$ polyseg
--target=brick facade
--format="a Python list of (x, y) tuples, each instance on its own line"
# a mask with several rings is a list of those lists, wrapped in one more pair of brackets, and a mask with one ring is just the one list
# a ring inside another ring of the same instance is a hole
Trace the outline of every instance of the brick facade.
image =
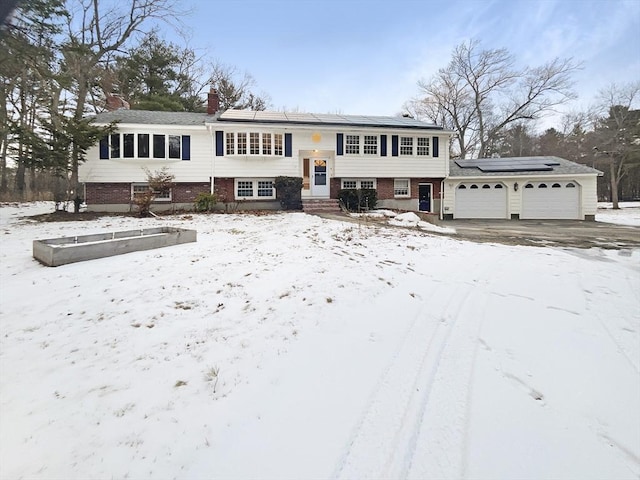
[[(418, 189), (420, 183), (430, 183), (433, 185), (432, 196), (435, 199), (440, 198), (440, 193), (442, 178), (411, 178), (410, 181), (411, 198), (418, 199)], [(376, 185), (377, 195), (379, 200), (394, 199), (394, 178), (376, 178)], [(330, 185), (330, 198), (337, 198), (339, 190), (341, 189), (341, 178), (332, 178)]]
[[(85, 183), (86, 200), (87, 204), (94, 205), (123, 204), (127, 205), (131, 203), (131, 183)], [(197, 195), (201, 192), (210, 192), (210, 187), (209, 183), (175, 183), (172, 188), (172, 203), (193, 203)], [(160, 203), (168, 203), (166, 202), (157, 202)]]

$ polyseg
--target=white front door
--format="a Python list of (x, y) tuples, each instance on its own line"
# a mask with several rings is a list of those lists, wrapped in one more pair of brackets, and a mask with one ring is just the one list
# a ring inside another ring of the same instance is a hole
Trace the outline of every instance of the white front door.
[(329, 197), (329, 186), (328, 167), (328, 163), (326, 159), (314, 159), (310, 159), (311, 181), (311, 195), (314, 197)]

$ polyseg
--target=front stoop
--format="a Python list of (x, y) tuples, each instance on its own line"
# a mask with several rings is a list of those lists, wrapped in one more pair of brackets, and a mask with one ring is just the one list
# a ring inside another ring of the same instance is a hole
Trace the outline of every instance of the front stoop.
[(337, 199), (302, 199), (302, 203), (303, 211), (307, 213), (317, 213), (324, 212), (328, 213), (333, 212), (337, 213), (341, 211)]

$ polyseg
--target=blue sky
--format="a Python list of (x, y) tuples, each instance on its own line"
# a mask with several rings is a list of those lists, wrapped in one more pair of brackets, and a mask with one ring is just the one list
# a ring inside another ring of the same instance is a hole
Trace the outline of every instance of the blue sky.
[(534, 66), (557, 57), (572, 57), (583, 64), (583, 69), (574, 76), (579, 97), (569, 108), (580, 109), (591, 104), (598, 90), (613, 82), (640, 80), (640, 0), (439, 0), (183, 0), (185, 5), (191, 5), (194, 13), (184, 20), (193, 29), (190, 47), (206, 49), (212, 57), (250, 73), (256, 80), (258, 90), (270, 94), (274, 109), (297, 109), (308, 112), (383, 115), (394, 115), (402, 111), (403, 103), (418, 93), (417, 81), (428, 77), (447, 64), (454, 46), (473, 38), (480, 40), (485, 48), (508, 48), (520, 66)]

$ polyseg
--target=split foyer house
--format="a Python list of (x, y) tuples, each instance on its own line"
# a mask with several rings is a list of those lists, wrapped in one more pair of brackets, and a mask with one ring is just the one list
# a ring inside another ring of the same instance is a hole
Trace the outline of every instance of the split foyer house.
[[(106, 125), (117, 121), (117, 130), (87, 152), (87, 161), (80, 166), (79, 175), (88, 209), (94, 211), (130, 211), (136, 194), (147, 189), (147, 171), (156, 171), (165, 167), (175, 176), (172, 190), (156, 196), (154, 208), (192, 208), (195, 197), (202, 192), (216, 192), (230, 202), (241, 202), (244, 209), (279, 209), (273, 182), (277, 176), (301, 177), (303, 181), (302, 199), (336, 199), (340, 189), (376, 189), (379, 207), (431, 213), (450, 218), (527, 218), (528, 206), (550, 202), (570, 203), (572, 208), (560, 208), (560, 212), (540, 210), (533, 214), (549, 218), (588, 218), (595, 214), (596, 203), (595, 186), (596, 170), (554, 157), (535, 157), (527, 160), (509, 159), (501, 164), (492, 158), (492, 171), (482, 159), (477, 165), (449, 159), (449, 144), (452, 133), (438, 126), (410, 118), (231, 110), (220, 113), (218, 96), (213, 90), (209, 95), (207, 113), (141, 111), (124, 109), (98, 114), (93, 123)], [(528, 195), (531, 187), (537, 195)]]

